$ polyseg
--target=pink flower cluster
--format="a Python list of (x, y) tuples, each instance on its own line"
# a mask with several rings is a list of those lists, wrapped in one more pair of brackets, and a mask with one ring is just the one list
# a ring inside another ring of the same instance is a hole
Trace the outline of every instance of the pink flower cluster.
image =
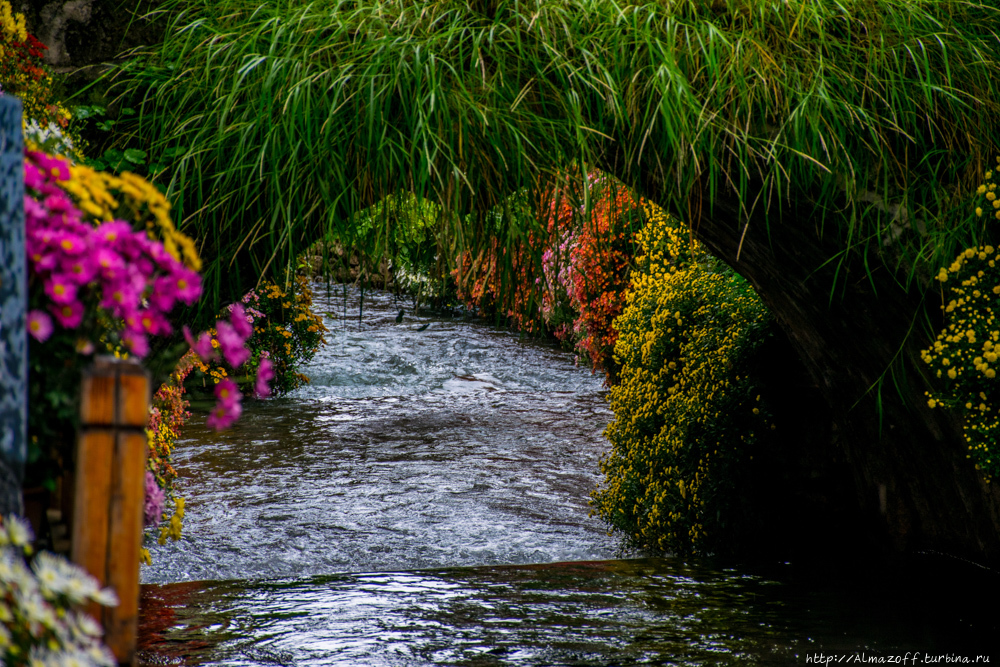
[(26, 247), (32, 278), (40, 281), (48, 300), (45, 308), (32, 310), (28, 316), (29, 333), (39, 341), (45, 341), (53, 332), (52, 316), (65, 329), (78, 329), (83, 322), (90, 306), (96, 305), (122, 324), (121, 340), (136, 357), (144, 357), (149, 351), (147, 336), (170, 334), (171, 326), (166, 316), (178, 301), (191, 305), (201, 294), (200, 276), (167, 252), (161, 243), (150, 238), (145, 231), (134, 231), (128, 221), (116, 220), (95, 225), (84, 221), (83, 215), (56, 182), (70, 179), (69, 165), (64, 159), (26, 150), (25, 163), (25, 181)]
[[(250, 356), (250, 352), (246, 347), (246, 341), (253, 334), (252, 317), (248, 315), (241, 304), (234, 304), (229, 308), (230, 316), (228, 320), (220, 320), (216, 322), (216, 333), (215, 340), (225, 361), (235, 370), (244, 364)], [(242, 396), (236, 383), (231, 378), (224, 378), (216, 384), (215, 393), (217, 402), (207, 421), (208, 426), (217, 430), (225, 429), (238, 418), (242, 411), (241, 400)], [(189, 330), (185, 325), (183, 331), (186, 339), (194, 352), (206, 363), (216, 359), (217, 355), (212, 336), (207, 332), (202, 332), (196, 341)], [(265, 357), (260, 360), (256, 383), (257, 395), (266, 396), (270, 394), (269, 382), (273, 377), (273, 367), (269, 359)]]
[(159, 524), (163, 511), (165, 500), (165, 494), (158, 484), (152, 472), (146, 470), (145, 483), (144, 522), (144, 527), (155, 526)]

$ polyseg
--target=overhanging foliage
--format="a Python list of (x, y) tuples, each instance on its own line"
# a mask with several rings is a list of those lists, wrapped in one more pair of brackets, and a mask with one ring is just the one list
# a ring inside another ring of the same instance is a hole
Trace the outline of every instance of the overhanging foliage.
[[(166, 173), (186, 233), (203, 240), (202, 255), (218, 259), (207, 269), (206, 284), (217, 299), (234, 295), (268, 271), (284, 279), (298, 252), (331, 229), (350, 232), (353, 215), (400, 189), (435, 200), (453, 215), (444, 215), (439, 244), (450, 257), (498, 232), (506, 244), (524, 237), (532, 221), (513, 216), (498, 230), (481, 214), (570, 164), (600, 165), (629, 183), (652, 178), (666, 185), (661, 203), (683, 215), (694, 187), (714, 195), (732, 188), (748, 209), (788, 198), (814, 202), (817, 218), (768, 223), (821, 225), (849, 246), (903, 263), (909, 271), (927, 262), (937, 266), (980, 231), (982, 222), (969, 215), (966, 197), (998, 152), (998, 94), (1000, 78), (1000, 10), (989, 2), (949, 0), (717, 0), (624, 4), (612, 0), (473, 2), (439, 0), (286, 2), (177, 0), (166, 40), (124, 70), (124, 89), (143, 98), (138, 135), (155, 154), (182, 147), (186, 150)], [(231, 271), (242, 263), (254, 276)]]

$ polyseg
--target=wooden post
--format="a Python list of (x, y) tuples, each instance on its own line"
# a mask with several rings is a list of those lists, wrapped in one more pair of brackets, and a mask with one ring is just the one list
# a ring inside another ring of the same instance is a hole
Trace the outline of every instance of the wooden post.
[(93, 607), (88, 610), (105, 628), (105, 641), (121, 664), (135, 664), (139, 590), (139, 561), (142, 537), (147, 441), (145, 430), (148, 420), (150, 393), (148, 372), (135, 360), (120, 360), (113, 357), (98, 357), (93, 366), (84, 373), (81, 406), (81, 427), (77, 445), (71, 560), (82, 566), (104, 585), (113, 587), (121, 601), (117, 608)]

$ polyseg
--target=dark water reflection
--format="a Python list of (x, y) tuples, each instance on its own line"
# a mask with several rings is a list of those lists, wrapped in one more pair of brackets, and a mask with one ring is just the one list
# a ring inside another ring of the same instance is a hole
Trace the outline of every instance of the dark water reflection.
[(411, 317), (396, 325), (397, 304), (389, 294), (368, 294), (363, 321), (338, 319), (343, 302), (318, 298), (319, 310), (331, 312), (329, 344), (307, 370), (313, 384), (281, 399), (251, 403), (236, 428), (218, 435), (194, 423), (175, 453), (189, 507), (182, 541), (152, 548), (154, 566), (144, 567), (140, 657), (148, 664), (288, 665), (794, 665), (814, 653), (889, 656), (914, 651), (971, 652), (967, 638), (997, 637), (996, 614), (972, 609), (976, 589), (966, 582), (944, 588), (971, 591), (967, 597), (927, 599), (928, 580), (919, 580), (903, 593), (837, 578), (849, 585), (793, 581), (783, 573), (689, 565), (668, 559), (615, 560), (615, 543), (588, 513), (587, 496), (598, 480), (598, 459), (607, 446), (600, 434), (610, 417), (600, 379), (575, 366), (571, 355), (482, 325)]
[(740, 572), (687, 565), (667, 559), (632, 560), (334, 575), (287, 582), (223, 582), (146, 586), (144, 592), (143, 654), (161, 664), (291, 665), (799, 665), (815, 654), (885, 657), (916, 651), (969, 655), (973, 645), (956, 641), (953, 613), (926, 607), (913, 614), (912, 601), (869, 591), (866, 595), (836, 587), (790, 585)]

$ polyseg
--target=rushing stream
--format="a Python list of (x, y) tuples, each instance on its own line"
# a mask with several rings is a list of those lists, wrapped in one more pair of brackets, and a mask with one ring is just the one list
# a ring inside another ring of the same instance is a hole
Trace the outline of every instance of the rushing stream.
[[(481, 324), (411, 316), (409, 305), (381, 292), (366, 293), (360, 322), (357, 292), (326, 294), (318, 287), (315, 309), (327, 313), (328, 344), (305, 370), (313, 382), (286, 397), (249, 403), (239, 424), (220, 435), (207, 430), (197, 415), (174, 453), (188, 507), (182, 541), (152, 548), (153, 566), (143, 568), (142, 659), (150, 664), (282, 665), (453, 665), (802, 664), (810, 652), (886, 654), (964, 648), (948, 644), (959, 633), (979, 633), (984, 623), (960, 610), (926, 614), (877, 594), (861, 595), (835, 587), (793, 585), (773, 576), (660, 559), (614, 560), (616, 543), (589, 513), (588, 494), (598, 481), (598, 461), (606, 446), (600, 434), (610, 417), (601, 378), (575, 365), (571, 354)], [(401, 324), (394, 321), (401, 306), (408, 312)]]

